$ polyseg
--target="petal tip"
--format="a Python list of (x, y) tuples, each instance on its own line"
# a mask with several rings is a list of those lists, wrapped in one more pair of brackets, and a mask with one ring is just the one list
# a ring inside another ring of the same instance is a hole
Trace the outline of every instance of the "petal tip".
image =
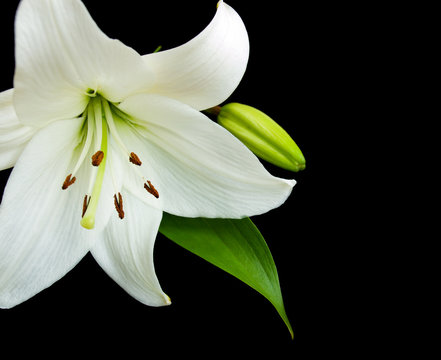
[(171, 305), (172, 303), (170, 297), (168, 295), (164, 294), (165, 305)]
[(7, 294), (0, 295), (0, 309), (10, 309), (21, 303), (24, 300), (17, 299), (13, 296), (11, 294), (5, 293)]
[(154, 301), (147, 302), (141, 301), (145, 304), (149, 306), (157, 307), (168, 306), (172, 304), (172, 302), (169, 296), (166, 294), (162, 292), (158, 293), (156, 293), (157, 297)]

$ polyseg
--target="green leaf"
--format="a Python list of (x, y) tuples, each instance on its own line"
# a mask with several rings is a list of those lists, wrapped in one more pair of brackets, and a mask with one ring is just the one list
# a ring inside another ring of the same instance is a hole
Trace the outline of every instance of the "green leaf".
[(159, 231), (174, 242), (243, 281), (267, 298), (274, 306), (285, 323), (293, 338), (293, 331), (285, 311), (276, 267), (270, 251), (263, 237), (255, 225), (249, 218), (241, 219), (222, 219), (188, 218), (179, 217), (164, 213)]

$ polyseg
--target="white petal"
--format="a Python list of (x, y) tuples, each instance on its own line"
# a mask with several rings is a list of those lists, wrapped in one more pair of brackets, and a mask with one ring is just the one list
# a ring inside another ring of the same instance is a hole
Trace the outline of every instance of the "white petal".
[(6, 186), (0, 210), (0, 308), (10, 308), (26, 300), (55, 282), (76, 265), (92, 246), (97, 233), (83, 229), (80, 225), (82, 205), (82, 197), (86, 190), (87, 183), (78, 182), (65, 191), (60, 189), (66, 175), (78, 134), (80, 122), (76, 119), (53, 123), (36, 134), (28, 144), (13, 170)]
[(220, 1), (218, 9), (211, 23), (197, 36), (186, 44), (170, 50), (144, 55), (145, 62), (153, 69), (157, 78), (157, 82), (155, 86), (150, 92), (170, 97), (185, 103), (199, 110), (210, 108), (226, 100), (237, 87), (244, 74), (248, 60), (249, 52), (249, 42), (247, 32), (239, 15), (230, 6)]
[(35, 129), (22, 125), (18, 120), (12, 103), (13, 89), (11, 89), (0, 93), (0, 171), (14, 166), (18, 158), (29, 140), (35, 132)]
[(237, 218), (261, 214), (281, 205), (290, 194), (295, 181), (277, 178), (268, 173), (255, 155), (230, 133), (191, 107), (170, 99), (155, 95), (135, 95), (120, 104), (120, 108), (141, 124), (136, 134), (125, 127), (121, 127), (120, 131), (126, 143), (131, 145), (140, 157), (147, 160), (144, 169), (147, 177), (150, 168), (157, 177), (155, 185), (162, 199), (164, 211), (180, 216), (193, 217)]
[(15, 95), (14, 100), (17, 113), (23, 123), (43, 124), (52, 120), (70, 118), (78, 115), (84, 110), (88, 97), (85, 92), (89, 89), (95, 90), (109, 100), (118, 101), (132, 93), (150, 88), (153, 82), (153, 75), (137, 52), (116, 40), (109, 39), (97, 26), (82, 3), (78, 0), (55, 1), (51, 0), (23, 0), (20, 4), (16, 18), (16, 70), (14, 80)]
[[(162, 211), (162, 198), (157, 199), (145, 190), (144, 185), (148, 179), (154, 184), (158, 178), (156, 174), (149, 165), (149, 159), (137, 152), (139, 147), (129, 142), (125, 141), (124, 143), (127, 148), (128, 153), (133, 152), (141, 157), (142, 164), (141, 168), (129, 162), (129, 155), (121, 149), (120, 145), (112, 132), (110, 136), (111, 152), (112, 157), (109, 157), (109, 172), (112, 177), (112, 181), (117, 192), (121, 191), (123, 187), (133, 195), (140, 199), (149, 206)], [(132, 133), (133, 129), (126, 120), (120, 118), (115, 114), (113, 114), (113, 119), (117, 132), (120, 136), (126, 132)]]
[(161, 306), (170, 304), (170, 299), (163, 292), (156, 276), (153, 261), (153, 249), (155, 240), (162, 217), (162, 211), (149, 207), (129, 193), (123, 191), (123, 206), (125, 214), (124, 219), (120, 219), (116, 214), (111, 219), (105, 231), (105, 240), (96, 243), (91, 252), (94, 257), (107, 274), (132, 296), (142, 303), (152, 306)]
[(0, 93), (0, 134), (4, 132), (9, 130), (14, 129), (20, 125), (19, 121), (16, 115), (14, 110), (12, 101), (13, 95), (13, 89), (9, 89)]

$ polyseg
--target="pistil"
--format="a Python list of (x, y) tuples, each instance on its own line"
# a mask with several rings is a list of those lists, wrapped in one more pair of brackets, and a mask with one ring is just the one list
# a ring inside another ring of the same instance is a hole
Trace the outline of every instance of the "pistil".
[(101, 130), (101, 144), (100, 151), (103, 153), (102, 158), (98, 166), (95, 180), (88, 203), (86, 211), (80, 223), (84, 227), (88, 229), (94, 228), (95, 222), (95, 218), (103, 183), (108, 152), (108, 131), (106, 122), (102, 115), (101, 104), (101, 99), (98, 97), (91, 100), (93, 108), (93, 119), (88, 119), (88, 121), (95, 121), (97, 131)]

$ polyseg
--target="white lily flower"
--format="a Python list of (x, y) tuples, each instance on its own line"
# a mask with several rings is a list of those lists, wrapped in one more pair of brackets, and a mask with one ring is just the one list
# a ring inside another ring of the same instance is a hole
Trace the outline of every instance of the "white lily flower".
[(6, 187), (0, 209), (0, 308), (10, 308), (26, 300), (54, 283), (70, 270), (90, 251), (102, 268), (127, 292), (142, 303), (154, 306), (168, 305), (171, 301), (162, 290), (155, 273), (153, 262), (153, 248), (163, 211), (185, 217), (238, 218), (264, 213), (283, 204), (296, 182), (272, 176), (246, 147), (227, 131), (203, 115), (200, 110), (217, 105), (230, 96), (242, 78), (246, 67), (249, 51), (247, 32), (238, 14), (222, 0), (212, 21), (194, 40), (174, 49), (142, 56), (119, 41), (108, 38), (98, 27), (80, 0), (21, 0), (16, 16), (16, 65), (13, 89), (0, 93), (0, 170), (14, 166)]

